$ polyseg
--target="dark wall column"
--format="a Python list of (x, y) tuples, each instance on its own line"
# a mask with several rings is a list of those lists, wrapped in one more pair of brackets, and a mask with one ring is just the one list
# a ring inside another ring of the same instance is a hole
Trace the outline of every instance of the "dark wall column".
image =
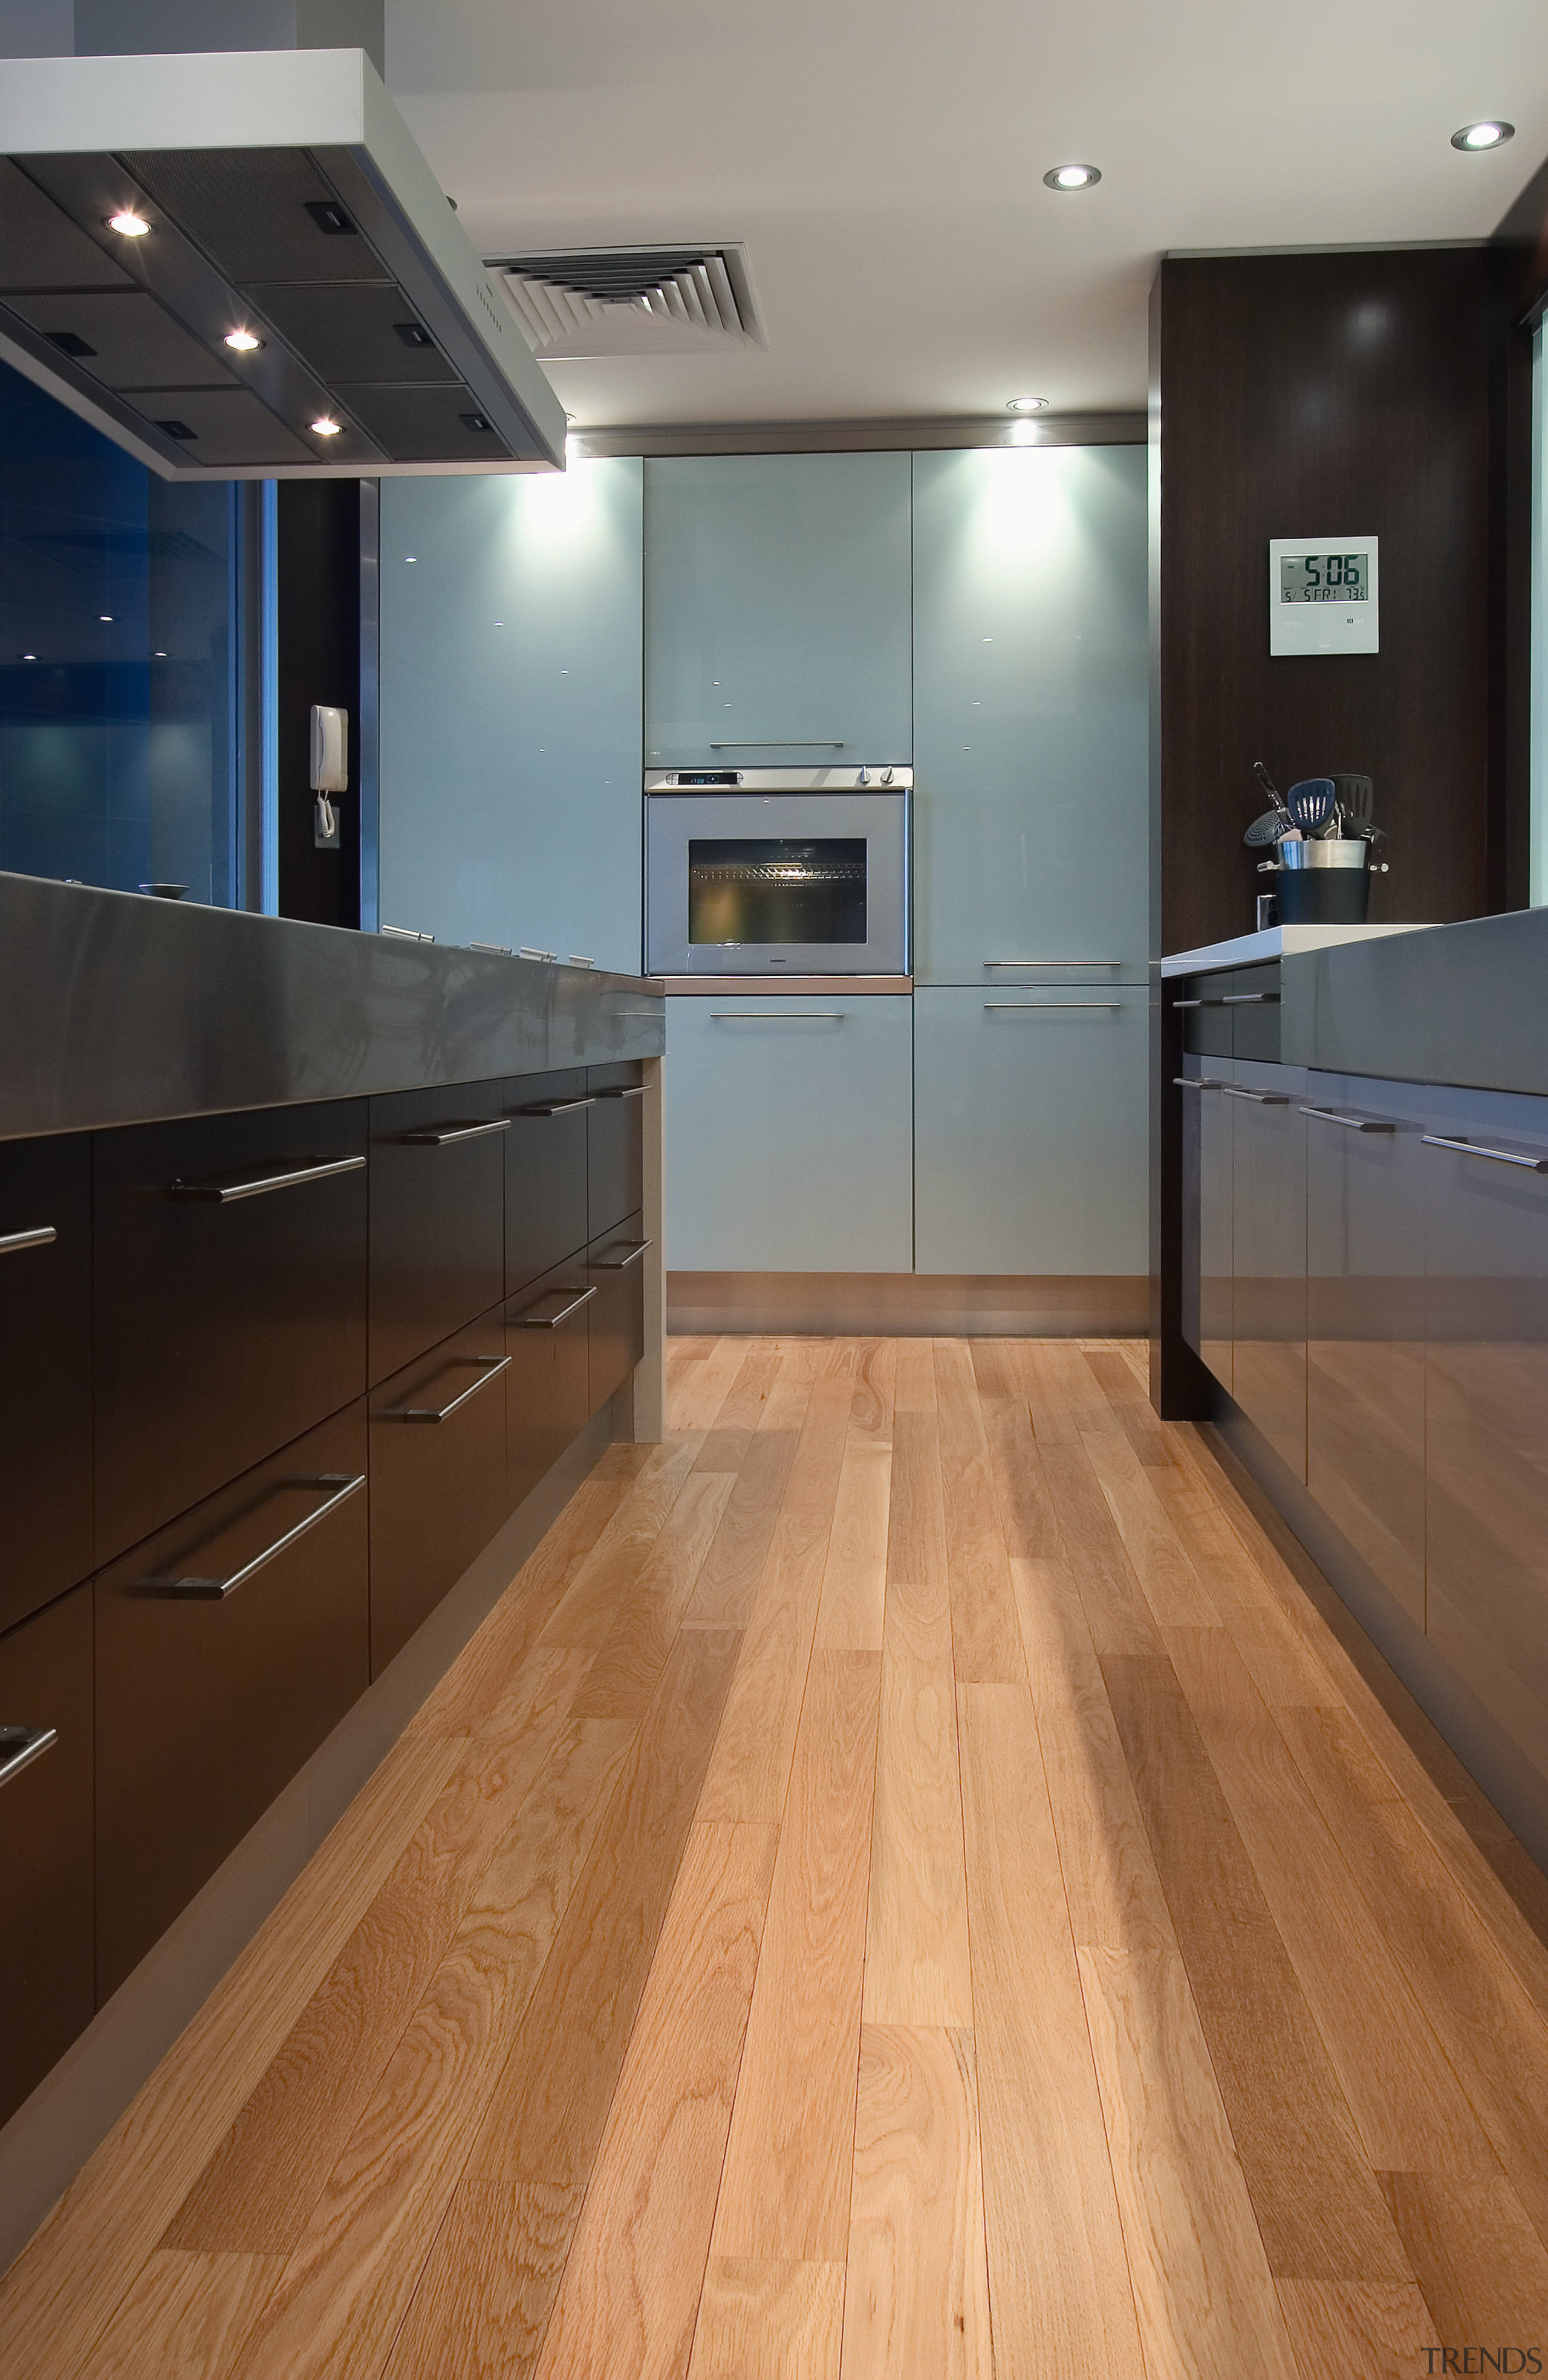
[[(357, 480), (282, 480), (277, 487), (277, 699), (278, 908), (281, 915), (339, 927), (359, 928), (360, 868), (360, 489)], [(338, 849), (318, 849), (314, 833), (314, 798), (310, 788), (311, 710), (313, 704), (339, 705), (349, 713), (349, 788), (335, 798), (340, 827)]]

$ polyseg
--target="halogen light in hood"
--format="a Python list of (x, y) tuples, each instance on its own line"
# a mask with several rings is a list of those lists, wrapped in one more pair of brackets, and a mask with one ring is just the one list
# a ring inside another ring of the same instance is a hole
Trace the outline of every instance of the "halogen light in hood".
[(347, 49), (9, 60), (0, 90), (0, 354), (166, 478), (356, 475), (432, 468), (487, 469), (565, 460), (565, 415), (525, 340), (364, 52)]

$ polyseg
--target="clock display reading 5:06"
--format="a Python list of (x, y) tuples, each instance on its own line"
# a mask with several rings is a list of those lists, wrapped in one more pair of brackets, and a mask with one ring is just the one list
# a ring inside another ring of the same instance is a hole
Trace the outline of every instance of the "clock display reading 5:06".
[(1283, 603), (1345, 603), (1368, 601), (1370, 592), (1369, 554), (1363, 552), (1282, 555), (1280, 561), (1280, 594)]

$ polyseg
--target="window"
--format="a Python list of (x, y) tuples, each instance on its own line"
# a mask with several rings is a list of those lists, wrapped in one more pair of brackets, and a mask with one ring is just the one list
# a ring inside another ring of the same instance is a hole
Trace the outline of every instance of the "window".
[(165, 482), (15, 371), (0, 364), (0, 868), (129, 891), (150, 882), (182, 884), (189, 899), (228, 907), (239, 899), (236, 747), (241, 491), (231, 483)]

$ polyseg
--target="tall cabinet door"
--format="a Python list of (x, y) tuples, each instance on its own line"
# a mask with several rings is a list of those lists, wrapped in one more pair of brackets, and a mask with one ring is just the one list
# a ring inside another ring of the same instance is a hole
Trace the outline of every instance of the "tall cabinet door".
[(1427, 1627), (1440, 1650), (1539, 1773), (1548, 1772), (1548, 1488), (1543, 1475), (1548, 1442), (1548, 1099), (1426, 1091), (1429, 1138), (1420, 1146), (1425, 1183), (1427, 1283), (1426, 1447)]
[(1307, 1087), (1308, 1484), (1311, 1496), (1417, 1626), (1424, 1626), (1424, 1337), (1423, 1151), (1411, 1086), (1312, 1074)]
[(927, 453), (914, 456), (916, 980), (939, 984), (1143, 981), (1148, 955), (1148, 681), (1146, 452), (1135, 446)]
[(902, 453), (652, 458), (645, 463), (646, 760), (652, 767), (908, 762), (912, 753), (909, 457)]
[(1148, 996), (1144, 989), (1029, 996), (934, 988), (915, 992), (916, 1264), (920, 1273), (1139, 1276), (1148, 1269)]
[(908, 997), (846, 994), (793, 997), (689, 997), (668, 1000), (665, 1125), (667, 1145), (666, 1262), (671, 1270), (899, 1272), (911, 1269), (911, 1003)]
[(573, 462), (563, 475), (401, 478), (383, 481), (381, 516), (380, 917), (436, 935), (441, 941), (536, 948), (634, 973), (640, 960), (641, 462), (635, 457)]

